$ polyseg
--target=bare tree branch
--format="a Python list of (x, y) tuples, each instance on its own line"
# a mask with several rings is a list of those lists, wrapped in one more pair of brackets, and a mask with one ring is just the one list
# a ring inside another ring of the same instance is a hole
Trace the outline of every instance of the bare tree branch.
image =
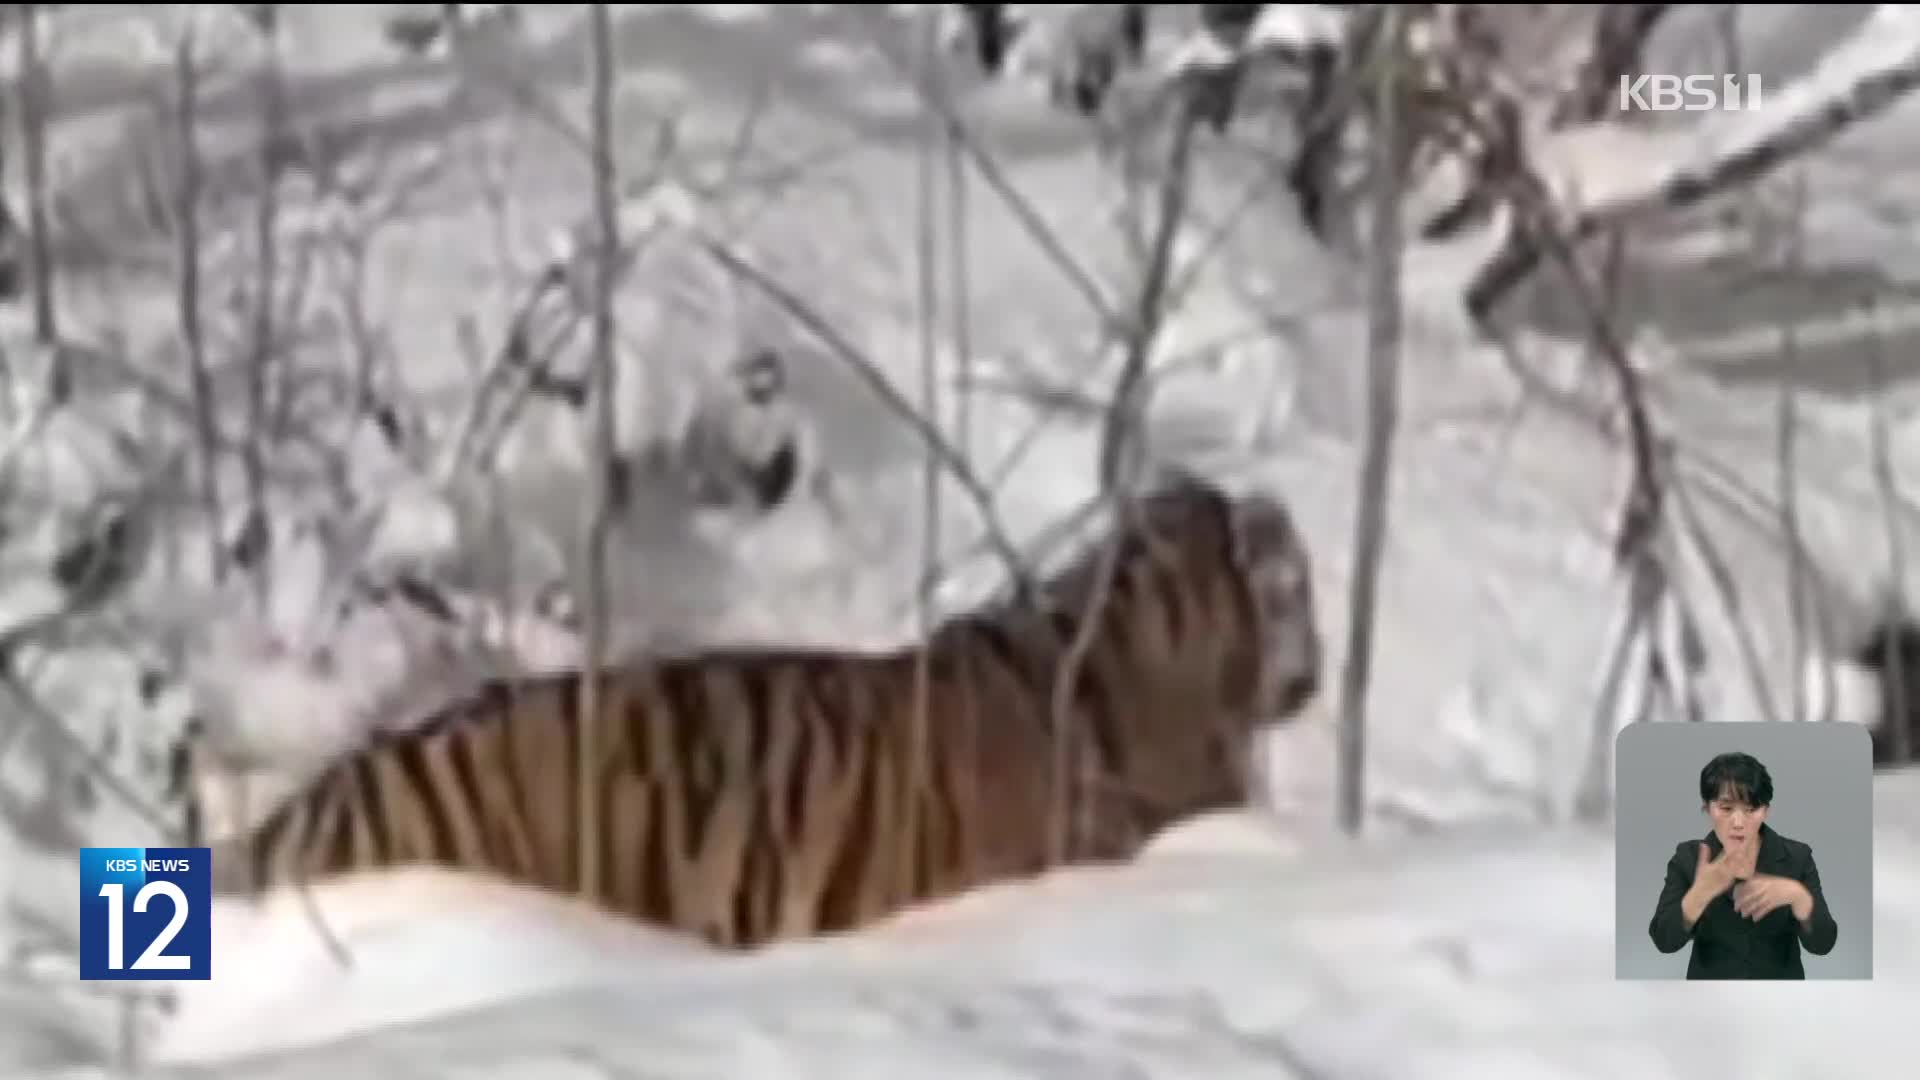
[[(1138, 479), (1142, 408), (1141, 391), (1165, 315), (1165, 292), (1171, 276), (1174, 248), (1186, 216), (1192, 167), (1193, 142), (1200, 120), (1198, 112), (1183, 100), (1176, 108), (1166, 170), (1161, 184), (1155, 231), (1148, 253), (1140, 294), (1132, 310), (1125, 355), (1101, 433), (1097, 470), (1100, 499), (1113, 507), (1122, 528), (1126, 528)], [(1055, 674), (1050, 712), (1054, 730), (1053, 789), (1061, 800), (1049, 848), (1056, 862), (1066, 859), (1075, 848), (1073, 830), (1084, 807), (1074, 805), (1071, 770), (1078, 744), (1072, 704), (1078, 689), (1079, 675), (1101, 626), (1121, 545), (1113, 543), (1105, 551), (1077, 631)]]
[[(984, 180), (1016, 216), (1046, 256), (1081, 294), (1092, 311), (1106, 324), (1111, 324), (1116, 316), (1103, 288), (1079, 263), (1031, 203), (1006, 176), (991, 154), (979, 145), (949, 102), (928, 87), (926, 76), (884, 40), (884, 33), (876, 29), (869, 38), (898, 72), (911, 79), (923, 102), (942, 121), (953, 144), (969, 159)], [(879, 18), (881, 13), (854, 6), (866, 18)]]

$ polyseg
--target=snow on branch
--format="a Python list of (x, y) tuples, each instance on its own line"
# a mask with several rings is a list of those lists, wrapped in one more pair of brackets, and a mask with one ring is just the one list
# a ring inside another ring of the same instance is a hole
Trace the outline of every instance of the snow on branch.
[(1591, 122), (1606, 116), (1620, 80), (1637, 67), (1647, 41), (1662, 20), (1677, 4), (1608, 4), (1600, 6), (1591, 37), (1591, 49), (1573, 73), (1571, 89), (1555, 103), (1550, 122), (1555, 128), (1582, 122)]
[[(1920, 11), (1906, 5), (1884, 5), (1808, 76), (1767, 97), (1759, 109), (1711, 114), (1700, 126), (1695, 152), (1655, 162), (1638, 178), (1610, 178), (1607, 195), (1582, 206), (1554, 205), (1563, 233), (1575, 241), (1653, 213), (1686, 208), (1764, 177), (1792, 159), (1822, 146), (1854, 125), (1880, 115), (1920, 85)], [(1510, 245), (1477, 273), (1467, 292), (1468, 311), (1480, 321), (1537, 266), (1541, 252), (1534, 245)], [(1535, 169), (1557, 191), (1569, 191), (1565, 177), (1552, 177), (1553, 168), (1536, 152)], [(1577, 138), (1585, 133), (1573, 128), (1566, 135)]]
[[(668, 233), (684, 240), (737, 282), (755, 290), (829, 352), (898, 419), (920, 437), (980, 515), (988, 545), (1001, 562), (1016, 590), (1024, 592), (1032, 588), (1025, 561), (999, 521), (991, 491), (941, 429), (895, 386), (879, 364), (796, 291), (737, 244), (722, 237), (708, 224), (698, 198), (677, 184), (665, 182), (645, 186), (640, 193), (623, 198), (616, 210), (624, 246), (615, 262), (615, 274), (624, 273), (649, 245)], [(550, 242), (551, 254), (537, 275), (534, 290), (514, 319), (527, 321), (548, 297), (569, 294), (569, 283), (580, 280), (593, 250), (589, 236), (578, 227), (556, 233)], [(523, 344), (512, 366), (531, 372), (546, 372), (552, 357), (547, 350), (535, 356)], [(577, 320), (577, 309), (566, 313), (564, 321)]]

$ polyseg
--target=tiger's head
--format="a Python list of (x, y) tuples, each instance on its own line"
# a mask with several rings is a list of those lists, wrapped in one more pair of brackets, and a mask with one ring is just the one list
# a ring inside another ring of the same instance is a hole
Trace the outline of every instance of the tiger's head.
[(1253, 674), (1250, 711), (1259, 718), (1274, 721), (1293, 718), (1318, 694), (1324, 654), (1315, 605), (1310, 556), (1290, 513), (1281, 501), (1265, 495), (1248, 495), (1227, 504), (1230, 573), (1239, 579), (1249, 604), (1259, 658)]
[[(1236, 802), (1247, 796), (1255, 734), (1294, 718), (1319, 691), (1322, 650), (1307, 550), (1286, 507), (1272, 496), (1231, 494), (1187, 472), (1164, 472), (1148, 492), (1123, 505), (1105, 544), (1055, 580), (1050, 599), (1064, 626), (1076, 635), (1086, 630), (1086, 612), (1097, 613), (1085, 666), (1099, 700), (1092, 729), (1111, 778), (1137, 801), (1140, 825)], [(1110, 569), (1107, 588), (1098, 584)]]
[(1309, 553), (1288, 509), (1278, 498), (1261, 493), (1229, 494), (1212, 482), (1182, 469), (1163, 468), (1149, 493), (1135, 502), (1131, 522), (1123, 524), (1121, 573), (1149, 574), (1162, 583), (1150, 606), (1160, 609), (1173, 645), (1189, 653), (1203, 641), (1214, 659), (1215, 701), (1260, 723), (1279, 722), (1294, 716), (1318, 693), (1323, 650), (1316, 614)]

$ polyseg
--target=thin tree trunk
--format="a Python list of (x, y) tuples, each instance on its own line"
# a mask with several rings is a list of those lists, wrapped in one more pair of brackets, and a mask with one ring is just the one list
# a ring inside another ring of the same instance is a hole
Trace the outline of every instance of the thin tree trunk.
[[(9, 162), (7, 155), (8, 143), (6, 138), (9, 106), (13, 104), (4, 94), (0, 94), (0, 301), (17, 299), (22, 286), (23, 256), (21, 250), (24, 234), (4, 194)], [(21, 14), (16, 5), (9, 5), (0, 10), (0, 31), (10, 24), (21, 21)]]
[[(922, 824), (919, 795), (928, 781), (929, 721), (931, 682), (929, 638), (932, 626), (933, 572), (939, 556), (940, 530), (940, 462), (930, 445), (925, 451), (922, 473), (922, 539), (916, 601), (916, 635), (921, 647), (917, 649), (913, 677), (913, 703), (907, 767), (901, 805), (908, 843), (903, 846), (904, 865), (899, 867), (904, 895), (917, 895), (918, 845), (912, 842)], [(917, 293), (922, 411), (936, 428), (942, 424), (937, 367), (939, 303), (937, 268), (938, 239), (938, 173), (935, 166), (947, 132), (935, 122), (920, 147), (917, 208), (918, 254)], [(919, 56), (934, 94), (945, 100), (947, 87), (936, 66), (938, 60), (936, 22), (931, 14), (922, 20)]]
[[(1805, 671), (1808, 648), (1808, 574), (1803, 551), (1798, 478), (1798, 391), (1794, 380), (1799, 358), (1797, 328), (1791, 315), (1782, 322), (1782, 371), (1776, 409), (1776, 451), (1782, 531), (1786, 542), (1790, 658), (1795, 677), (1789, 682), (1790, 720), (1808, 720), (1805, 681), (1797, 674)], [(1804, 180), (1795, 180), (1786, 272), (1796, 278), (1803, 270), (1802, 246), (1807, 204)]]
[[(251, 355), (246, 371), (246, 427), (243, 464), (247, 506), (241, 537), (266, 529), (265, 445), (269, 437), (267, 389), (276, 358), (277, 312), (279, 290), (278, 185), (284, 151), (285, 111), (279, 53), (277, 5), (255, 5), (252, 13), (262, 39), (263, 57), (259, 79), (262, 113), (257, 151), (260, 189), (255, 218), (256, 288), (252, 310)], [(256, 603), (264, 610), (270, 585), (265, 561), (250, 574)]]
[(222, 451), (215, 386), (207, 361), (201, 307), (202, 261), (199, 212), (203, 182), (197, 136), (200, 87), (196, 38), (192, 21), (188, 20), (174, 46), (176, 135), (180, 165), (176, 196), (177, 266), (177, 317), (193, 390), (193, 405), (200, 443), (198, 457), (200, 493), (208, 527), (209, 571), (216, 583), (225, 581), (228, 568), (225, 547), (219, 532), (223, 519), (218, 477), (218, 461)]
[[(1891, 446), (1886, 388), (1888, 377), (1883, 334), (1877, 327), (1867, 350), (1874, 388), (1869, 394), (1869, 450), (1872, 472), (1885, 519), (1888, 548), (1888, 594), (1882, 616), (1881, 654), (1878, 659), (1878, 675), (1883, 692), (1879, 722), (1885, 726), (1893, 764), (1904, 765), (1912, 760), (1914, 734), (1912, 718), (1909, 655), (1899, 628), (1909, 616), (1905, 547), (1901, 524), (1901, 497)], [(1880, 320), (1876, 300), (1875, 321)]]
[(46, 345), (58, 340), (46, 203), (45, 130), (47, 107), (47, 81), (39, 52), (37, 6), (21, 5), (19, 15), (20, 86), (22, 91), (21, 128), (27, 198), (28, 226), (36, 340)]
[(1399, 408), (1399, 354), (1402, 325), (1400, 287), (1401, 244), (1400, 193), (1402, 173), (1401, 91), (1396, 76), (1407, 14), (1391, 5), (1381, 13), (1380, 46), (1387, 51), (1376, 90), (1377, 127), (1373, 187), (1375, 193), (1369, 265), (1368, 384), (1366, 434), (1359, 474), (1353, 565), (1349, 591), (1349, 623), (1339, 709), (1339, 819), (1346, 832), (1358, 834), (1365, 817), (1365, 728), (1379, 575), (1389, 523), (1390, 472)]
[(603, 706), (600, 669), (606, 658), (608, 613), (602, 595), (606, 574), (615, 386), (613, 289), (620, 242), (613, 137), (614, 62), (611, 51), (611, 22), (608, 4), (591, 4), (590, 117), (595, 235), (593, 305), (591, 315), (590, 429), (589, 480), (591, 507), (581, 564), (580, 607), (584, 623), (584, 685), (579, 699), (578, 792), (580, 890), (588, 899), (600, 895), (602, 873), (600, 803), (596, 794), (602, 749), (595, 735), (594, 717)]

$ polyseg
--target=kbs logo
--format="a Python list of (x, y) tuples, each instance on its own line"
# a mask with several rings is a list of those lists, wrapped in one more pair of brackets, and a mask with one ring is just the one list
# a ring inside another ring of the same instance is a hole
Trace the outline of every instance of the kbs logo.
[(1643, 75), (1621, 76), (1619, 91), (1619, 110), (1626, 111), (1730, 111), (1754, 110), (1762, 107), (1763, 88), (1761, 75)]
[(209, 980), (212, 938), (210, 930), (211, 861), (209, 848), (84, 848), (80, 850), (80, 978), (84, 980)]

